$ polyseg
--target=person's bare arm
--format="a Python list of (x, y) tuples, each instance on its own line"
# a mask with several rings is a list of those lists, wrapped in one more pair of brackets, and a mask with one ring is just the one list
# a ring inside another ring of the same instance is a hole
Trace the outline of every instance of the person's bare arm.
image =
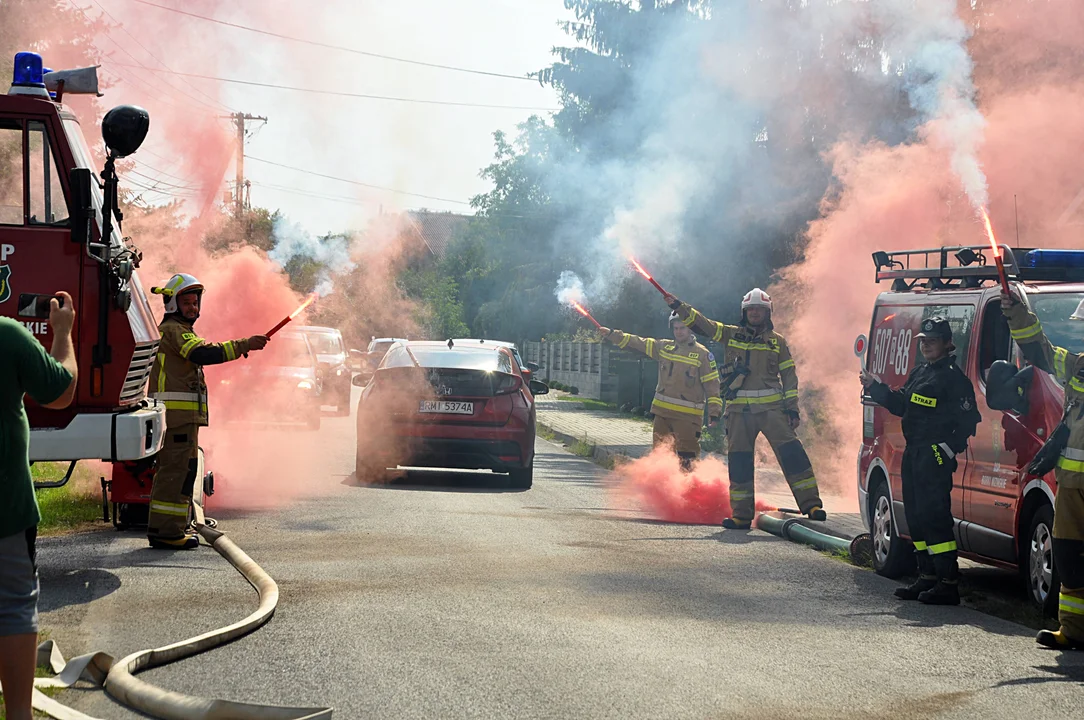
[(42, 406), (51, 409), (62, 409), (68, 407), (74, 399), (78, 378), (77, 358), (75, 353), (71, 334), (75, 319), (75, 313), (70, 295), (62, 291), (56, 294), (64, 298), (64, 306), (60, 308), (57, 299), (50, 300), (50, 316), (49, 321), (53, 331), (53, 339), (49, 354), (70, 373), (72, 378), (66, 390), (54, 401)]

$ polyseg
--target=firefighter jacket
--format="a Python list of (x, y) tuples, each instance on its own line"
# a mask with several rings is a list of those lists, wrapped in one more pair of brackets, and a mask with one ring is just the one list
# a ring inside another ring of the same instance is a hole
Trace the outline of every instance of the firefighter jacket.
[(167, 428), (190, 423), (205, 427), (208, 423), (207, 388), (202, 366), (235, 360), (249, 351), (248, 339), (227, 341), (222, 343), (209, 343), (194, 333), (192, 324), (173, 314), (165, 316), (159, 327), (161, 338), (156, 359), (152, 367), (150, 379), (152, 397), (163, 402), (167, 410)]
[(926, 443), (941, 446), (951, 458), (965, 450), (970, 437), (974, 435), (981, 416), (977, 409), (972, 382), (957, 365), (955, 355), (950, 354), (933, 363), (923, 363), (912, 370), (902, 388), (894, 391), (882, 382), (873, 382), (868, 391), (873, 400), (887, 409), (894, 415), (902, 417), (903, 436), (909, 445)]
[(672, 340), (644, 338), (615, 330), (605, 338), (619, 348), (639, 351), (659, 362), (658, 383), (650, 411), (662, 418), (693, 420), (701, 424), (706, 404), (711, 418), (718, 418), (722, 413), (723, 405), (719, 393), (719, 375), (714, 357), (708, 349), (693, 340), (685, 344)]
[[(1070, 432), (1067, 444), (1058, 461), (1055, 473), (1059, 486), (1084, 490), (1084, 356), (1053, 345), (1046, 336), (1036, 315), (1028, 310), (1022, 303), (1016, 302), (1006, 314), (1012, 336), (1020, 346), (1025, 358), (1041, 369), (1052, 374), (1065, 388), (1065, 422)], [(1084, 321), (1078, 321), (1083, 328)]]
[[(724, 361), (720, 371), (726, 401), (726, 415), (734, 411), (759, 413), (771, 410), (784, 410), (790, 413), (798, 414), (798, 379), (794, 361), (784, 338), (772, 329), (770, 322), (764, 327), (756, 329), (746, 325), (727, 325), (707, 318), (686, 303), (681, 303), (677, 311), (684, 324), (700, 335), (710, 337), (723, 348)], [(741, 369), (749, 370), (747, 374), (741, 375)]]

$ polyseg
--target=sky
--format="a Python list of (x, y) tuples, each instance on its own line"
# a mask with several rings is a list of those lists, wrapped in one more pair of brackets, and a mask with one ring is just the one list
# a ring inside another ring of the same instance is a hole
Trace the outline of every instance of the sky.
[[(375, 214), (411, 208), (472, 212), (465, 202), (489, 188), (478, 172), (493, 159), (493, 131), (513, 132), (531, 113), (557, 108), (557, 93), (534, 82), (430, 68), (307, 45), (206, 22), (130, 0), (92, 0), (87, 12), (93, 16), (105, 11), (120, 23), (95, 40), (104, 53), (102, 75), (115, 83), (102, 100), (106, 107), (126, 102), (146, 105), (152, 114), (151, 133), (136, 159), (134, 182), (153, 184), (180, 197), (192, 196), (194, 186), (211, 186), (223, 167), (216, 161), (209, 173), (194, 173), (183, 157), (218, 152), (232, 127), (228, 119), (213, 120), (223, 136), (212, 144), (194, 127), (196, 120), (239, 111), (269, 119), (249, 124), (245, 167), (253, 205), (279, 210), (313, 234), (361, 227)], [(571, 43), (557, 23), (571, 17), (559, 0), (410, 0), (400, 2), (336, 0), (310, 4), (284, 0), (220, 2), (216, 0), (147, 0), (225, 21), (379, 54), (519, 76), (552, 63), (551, 48)], [(536, 108), (540, 110), (465, 107), (330, 96), (239, 85), (150, 71), (165, 68), (179, 72), (354, 93)], [(270, 165), (260, 159), (437, 199), (366, 188)], [(234, 166), (230, 161), (214, 196), (220, 199), (234, 179)], [(169, 195), (147, 193), (146, 200), (162, 203)]]

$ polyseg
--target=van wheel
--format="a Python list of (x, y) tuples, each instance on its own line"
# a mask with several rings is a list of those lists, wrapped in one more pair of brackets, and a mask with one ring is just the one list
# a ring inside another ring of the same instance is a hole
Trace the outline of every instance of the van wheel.
[(912, 544), (900, 538), (897, 533), (892, 517), (891, 506), (887, 483), (882, 480), (876, 484), (870, 503), (871, 523), (871, 539), (873, 547), (872, 560), (875, 571), (882, 576), (894, 579), (913, 571), (915, 567), (914, 553)]
[(1023, 554), (1024, 558), (1021, 569), (1025, 579), (1031, 604), (1048, 617), (1057, 617), (1059, 601), (1060, 585), (1058, 574), (1053, 562), (1052, 545), (1053, 508), (1044, 502), (1035, 512), (1032, 517)]

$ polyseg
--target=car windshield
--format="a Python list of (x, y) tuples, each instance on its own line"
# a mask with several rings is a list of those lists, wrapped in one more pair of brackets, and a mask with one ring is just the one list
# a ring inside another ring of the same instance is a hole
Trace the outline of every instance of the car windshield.
[(301, 367), (311, 367), (313, 363), (312, 355), (304, 338), (292, 336), (275, 337), (267, 346), (269, 356), (268, 361), (275, 366)]
[(321, 333), (311, 333), (307, 336), (314, 352), (318, 354), (338, 354), (342, 352), (342, 347), (338, 335), (331, 333), (319, 332)]
[(370, 352), (377, 353), (385, 353), (390, 348), (394, 341), (383, 341), (379, 342), (376, 342), (371, 345)]
[(1069, 317), (1074, 313), (1084, 298), (1084, 293), (1037, 293), (1028, 297), (1035, 313), (1039, 318), (1044, 332), (1053, 346), (1065, 348), (1071, 353), (1084, 353), (1084, 320), (1073, 320)]
[(401, 345), (390, 350), (384, 360), (384, 367), (411, 367), (416, 364), (422, 367), (433, 368), (512, 372), (511, 360), (508, 355), (493, 348), (461, 348), (449, 349), (443, 346), (414, 346), (409, 348)]

